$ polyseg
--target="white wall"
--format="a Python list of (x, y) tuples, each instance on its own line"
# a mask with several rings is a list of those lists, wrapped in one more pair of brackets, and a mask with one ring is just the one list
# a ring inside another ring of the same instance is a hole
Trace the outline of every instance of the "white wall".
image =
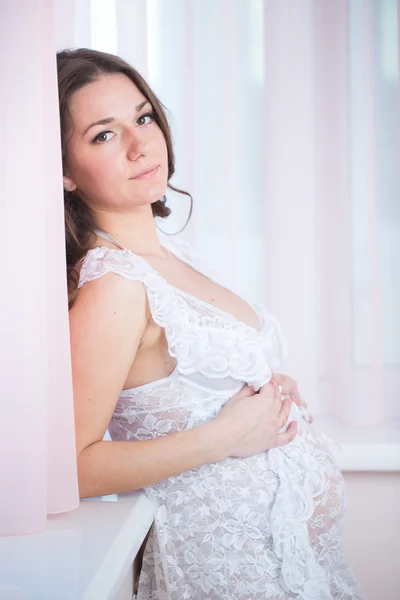
[(343, 472), (347, 488), (348, 500), (348, 511), (342, 541), (342, 548), (347, 557), (348, 561), (366, 596), (366, 600), (400, 600), (400, 565), (399, 561), (400, 551), (400, 472)]

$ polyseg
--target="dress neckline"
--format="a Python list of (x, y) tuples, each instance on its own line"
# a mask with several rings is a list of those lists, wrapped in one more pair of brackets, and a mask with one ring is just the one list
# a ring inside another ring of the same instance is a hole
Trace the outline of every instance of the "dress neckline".
[[(163, 280), (169, 287), (179, 294), (206, 307), (206, 308), (211, 309), (230, 321), (240, 325), (258, 335), (263, 332), (264, 319), (253, 303), (244, 300), (252, 309), (257, 317), (259, 322), (259, 328), (249, 325), (232, 314), (217, 306), (201, 299), (177, 287), (170, 283), (142, 257), (136, 254), (124, 246), (112, 235), (95, 227), (95, 232), (101, 237), (119, 246), (119, 249), (115, 249), (104, 246), (98, 246), (89, 250), (88, 253), (99, 248), (104, 248), (116, 252), (126, 252), (144, 262), (150, 270)], [(196, 268), (177, 251), (173, 244), (165, 244), (160, 238), (160, 243), (163, 249), (170, 251), (177, 259), (185, 263), (195, 272), (201, 275), (216, 285), (222, 285)]]

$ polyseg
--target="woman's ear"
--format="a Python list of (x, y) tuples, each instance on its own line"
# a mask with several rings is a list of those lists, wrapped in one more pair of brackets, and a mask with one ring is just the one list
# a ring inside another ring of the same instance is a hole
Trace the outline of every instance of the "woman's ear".
[(64, 190), (70, 192), (74, 191), (75, 190), (77, 186), (76, 185), (71, 178), (67, 176), (63, 176), (63, 180)]

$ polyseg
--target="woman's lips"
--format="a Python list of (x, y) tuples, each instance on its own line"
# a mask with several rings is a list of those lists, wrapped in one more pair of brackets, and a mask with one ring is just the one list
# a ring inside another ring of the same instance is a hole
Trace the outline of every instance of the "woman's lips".
[(130, 178), (136, 180), (143, 179), (150, 179), (154, 177), (157, 173), (158, 169), (158, 165), (157, 164), (154, 168), (149, 171), (145, 173), (132, 178)]

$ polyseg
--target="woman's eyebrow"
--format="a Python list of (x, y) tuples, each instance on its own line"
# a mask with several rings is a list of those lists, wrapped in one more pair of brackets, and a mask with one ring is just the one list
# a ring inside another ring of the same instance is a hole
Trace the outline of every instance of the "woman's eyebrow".
[[(97, 125), (106, 125), (111, 123), (117, 120), (113, 117), (109, 117), (97, 121), (90, 124), (85, 130), (82, 135), (82, 138), (87, 133), (89, 129)], [(138, 105), (135, 110), (138, 112), (148, 103), (150, 104), (150, 102), (146, 99)]]

